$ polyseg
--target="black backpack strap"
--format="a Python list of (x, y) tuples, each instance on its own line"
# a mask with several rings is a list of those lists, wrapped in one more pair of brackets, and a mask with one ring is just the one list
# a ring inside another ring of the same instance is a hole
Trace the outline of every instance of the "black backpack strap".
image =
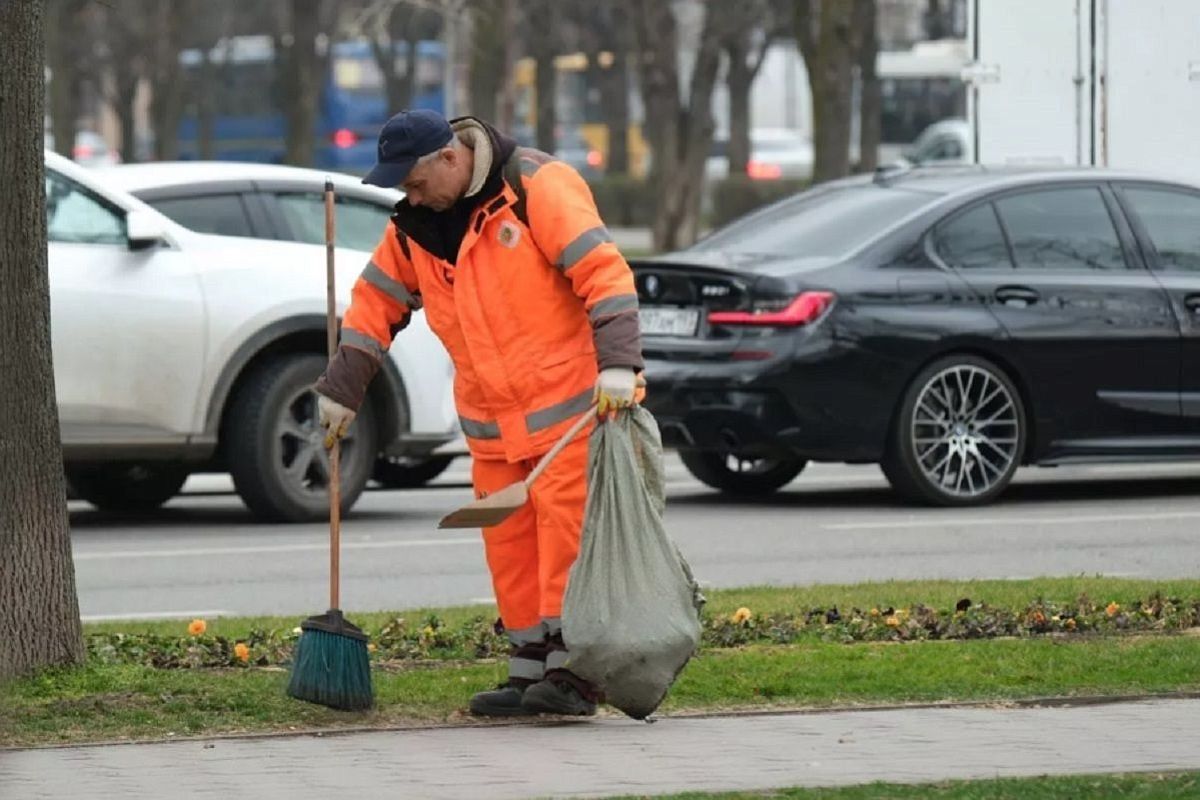
[(515, 148), (505, 164), (503, 170), (505, 180), (511, 187), (516, 196), (516, 200), (512, 207), (514, 213), (517, 218), (525, 227), (529, 225), (526, 206), (526, 191), (523, 183), (520, 159), (522, 148)]

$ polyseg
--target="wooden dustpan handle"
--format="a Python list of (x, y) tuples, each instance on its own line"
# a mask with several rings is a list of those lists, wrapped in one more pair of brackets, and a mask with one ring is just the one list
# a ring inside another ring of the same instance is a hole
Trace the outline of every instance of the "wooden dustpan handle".
[[(330, 453), (329, 495), (330, 507), (330, 609), (339, 609), (340, 593), (340, 441), (336, 436)], [(334, 261), (335, 255), (334, 188), (331, 180), (326, 179), (324, 189), (327, 295), (327, 347), (330, 358), (335, 355), (338, 341)]]
[(597, 405), (593, 404), (572, 426), (560, 439), (539, 461), (524, 482), (526, 487), (530, 486), (545, 469), (553, 459), (588, 423), (594, 420), (597, 410)]

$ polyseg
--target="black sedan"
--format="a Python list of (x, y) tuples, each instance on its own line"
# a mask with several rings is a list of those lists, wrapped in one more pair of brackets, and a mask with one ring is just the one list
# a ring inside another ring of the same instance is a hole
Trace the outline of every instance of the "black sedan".
[(728, 493), (752, 495), (772, 492), (793, 480), (809, 460), (880, 464), (893, 487), (909, 498), (940, 505), (982, 504), (1001, 494), (1019, 465), (1200, 458), (1200, 186), (1134, 174), (1094, 170), (1028, 170), (946, 167), (889, 170), (820, 186), (739, 220), (685, 251), (635, 261), (649, 388), (646, 404), (660, 421), (665, 443), (676, 447), (696, 478)]

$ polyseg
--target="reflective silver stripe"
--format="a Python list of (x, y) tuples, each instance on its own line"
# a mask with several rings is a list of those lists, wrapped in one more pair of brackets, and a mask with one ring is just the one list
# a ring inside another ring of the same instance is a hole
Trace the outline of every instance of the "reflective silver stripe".
[(562, 628), (562, 622), (561, 617), (544, 617), (542, 623), (549, 635), (552, 636), (561, 632)]
[(541, 624), (529, 628), (514, 630), (506, 630), (505, 632), (510, 641), (515, 645), (523, 645), (542, 641), (545, 637), (545, 628)]
[(500, 438), (500, 429), (496, 422), (474, 420), (466, 417), (460, 416), (459, 421), (464, 433), (471, 438), (482, 439), (496, 439)]
[(628, 294), (607, 298), (599, 302), (589, 310), (589, 318), (593, 323), (602, 317), (614, 315), (623, 312), (638, 309), (638, 299), (636, 294)]
[(545, 664), (545, 669), (547, 670), (564, 668), (568, 662), (570, 654), (566, 651), (552, 651), (547, 656)]
[(589, 409), (593, 399), (594, 389), (589, 389), (567, 400), (531, 413), (526, 416), (526, 426), (529, 432), (537, 432), (569, 419)]
[(582, 233), (573, 241), (564, 248), (556, 264), (563, 271), (567, 271), (594, 249), (604, 243), (612, 241), (612, 237), (604, 226), (598, 226)]
[(536, 681), (542, 679), (546, 668), (544, 663), (536, 660), (518, 657), (514, 657), (509, 659), (508, 667), (509, 677)]
[(379, 360), (383, 359), (384, 353), (383, 349), (379, 342), (373, 338), (356, 330), (343, 326), (341, 333), (341, 341), (346, 344), (366, 351), (375, 357)]
[(377, 264), (371, 260), (361, 273), (362, 279), (395, 300), (411, 308), (419, 308), (420, 304), (403, 284), (385, 273)]

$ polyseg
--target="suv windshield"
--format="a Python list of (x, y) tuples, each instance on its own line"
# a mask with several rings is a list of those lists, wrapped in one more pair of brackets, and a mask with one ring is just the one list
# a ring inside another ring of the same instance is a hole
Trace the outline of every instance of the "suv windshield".
[(693, 250), (754, 254), (838, 257), (850, 253), (908, 215), (933, 202), (937, 196), (895, 187), (866, 184), (810, 190), (731, 223), (693, 246)]

